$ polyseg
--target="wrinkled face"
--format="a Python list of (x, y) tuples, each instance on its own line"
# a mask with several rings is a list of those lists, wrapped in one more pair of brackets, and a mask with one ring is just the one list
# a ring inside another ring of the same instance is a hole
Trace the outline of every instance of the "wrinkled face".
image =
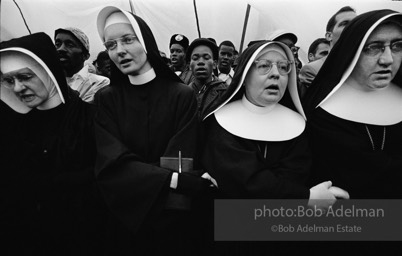
[(170, 54), (171, 64), (175, 67), (183, 67), (185, 64), (185, 60), (186, 56), (184, 48), (181, 45), (177, 44), (172, 44), (170, 48)]
[(229, 74), (231, 66), (232, 66), (234, 53), (234, 48), (230, 46), (222, 45), (221, 46), (219, 50), (218, 61), (218, 68), (220, 72), (227, 74)]
[(125, 42), (120, 40), (122, 37), (136, 35), (131, 25), (129, 24), (119, 23), (108, 26), (105, 30), (104, 37), (105, 35), (105, 41), (114, 40), (117, 42), (117, 46), (113, 49), (108, 51), (110, 58), (123, 74), (130, 75), (139, 75), (144, 73), (148, 71), (152, 68), (148, 60), (145, 52), (143, 47), (136, 37), (134, 41), (128, 40)]
[(1, 85), (11, 89), (15, 94), (27, 107), (34, 108), (39, 106), (43, 103), (49, 99), (49, 93), (41, 79), (29, 68), (23, 68), (2, 74), (1, 79)]
[(350, 12), (345, 12), (339, 13), (336, 17), (336, 23), (334, 27), (332, 32), (330, 32), (328, 37), (327, 38), (331, 43), (332, 46), (335, 45), (335, 44), (339, 38), (343, 30), (348, 23), (357, 16), (355, 12), (349, 11)]
[(60, 32), (56, 35), (55, 40), (55, 46), (57, 51), (59, 55), (60, 62), (62, 63), (63, 67), (67, 73), (68, 76), (71, 76), (81, 70), (87, 57), (87, 55), (82, 48), (81, 43), (74, 36), (69, 33)]
[(324, 43), (320, 43), (317, 47), (315, 54), (310, 53), (309, 58), (310, 61), (312, 61), (320, 59), (328, 55), (330, 47), (329, 44)]
[[(256, 65), (253, 64), (250, 69), (245, 79), (245, 91), (246, 97), (249, 101), (255, 105), (260, 106), (266, 106), (278, 103), (283, 96), (287, 87), (288, 79), (288, 74), (283, 75), (279, 73), (277, 65), (273, 65), (271, 69), (267, 74), (263, 75), (259, 74)], [(265, 59), (275, 63), (278, 61), (288, 60), (284, 55), (276, 51), (268, 51), (257, 59), (258, 60)]]
[[(389, 45), (397, 41), (402, 40), (402, 28), (395, 24), (385, 24), (377, 27), (369, 37), (355, 67), (350, 76), (351, 79), (364, 90), (373, 90), (387, 87), (395, 76), (401, 65), (402, 57), (402, 53), (393, 53)], [(375, 55), (370, 54), (365, 50), (374, 43), (379, 43), (386, 46), (384, 50)]]
[(191, 54), (190, 68), (195, 78), (196, 79), (200, 81), (205, 82), (210, 79), (212, 79), (212, 74), (213, 70), (216, 66), (216, 62), (213, 59), (213, 55), (212, 50), (208, 47), (204, 45), (200, 45), (200, 46), (195, 47)]

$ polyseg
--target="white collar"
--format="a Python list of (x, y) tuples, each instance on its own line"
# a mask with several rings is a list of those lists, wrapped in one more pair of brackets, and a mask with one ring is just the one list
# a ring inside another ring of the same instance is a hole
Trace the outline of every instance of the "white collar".
[(262, 141), (284, 141), (292, 139), (300, 135), (305, 130), (305, 119), (298, 113), (293, 111), (277, 103), (275, 107), (260, 107), (253, 104), (247, 100), (245, 96), (240, 100), (235, 101), (225, 105), (214, 114), (219, 124), (230, 133), (243, 138), (248, 139)]
[(156, 74), (153, 68), (150, 69), (150, 70), (140, 75), (132, 76), (133, 75), (128, 75), (130, 82), (133, 85), (141, 85), (149, 82), (153, 80), (156, 76)]
[(337, 90), (325, 101), (320, 105), (323, 109), (335, 116), (352, 121), (376, 125), (390, 125), (398, 123), (402, 121), (402, 88), (399, 87), (392, 83), (385, 88), (371, 91), (365, 91), (356, 89), (345, 83)]
[(84, 65), (82, 69), (78, 72), (73, 75), (73, 76), (69, 78), (67, 76), (67, 81), (73, 81), (80, 77), (81, 78), (87, 77), (89, 72), (88, 69), (89, 68), (88, 65)]
[(219, 76), (228, 76), (233, 77), (234, 73), (234, 71), (231, 67), (230, 70), (231, 71), (227, 74), (221, 72), (220, 71)]

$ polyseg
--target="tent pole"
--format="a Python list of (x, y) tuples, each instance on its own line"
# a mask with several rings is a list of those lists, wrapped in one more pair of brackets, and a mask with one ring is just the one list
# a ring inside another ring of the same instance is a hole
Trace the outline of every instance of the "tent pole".
[(130, 9), (132, 13), (136, 15), (133, 3), (132, 4), (132, 0), (129, 0)]
[(196, 0), (193, 0), (194, 10), (195, 11), (196, 21), (198, 33), (199, 38), (201, 38), (201, 34), (199, 25), (198, 14), (196, 4)]
[(243, 48), (245, 36), (247, 28), (248, 20), (249, 19), (250, 7), (251, 7), (250, 4), (247, 4), (247, 8), (245, 17), (243, 29), (241, 41), (239, 52), (239, 54), (241, 53)]

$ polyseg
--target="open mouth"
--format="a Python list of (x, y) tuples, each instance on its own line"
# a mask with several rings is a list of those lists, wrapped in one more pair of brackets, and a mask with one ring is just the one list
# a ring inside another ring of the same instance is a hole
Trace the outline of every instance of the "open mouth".
[(387, 75), (391, 74), (391, 71), (389, 70), (380, 70), (382, 71), (377, 71), (376, 74), (383, 75)]
[(265, 88), (268, 90), (279, 90), (279, 86), (277, 85), (271, 85)]
[(25, 102), (29, 102), (34, 100), (35, 99), (35, 95), (31, 94), (26, 94), (28, 95), (20, 95), (21, 100)]

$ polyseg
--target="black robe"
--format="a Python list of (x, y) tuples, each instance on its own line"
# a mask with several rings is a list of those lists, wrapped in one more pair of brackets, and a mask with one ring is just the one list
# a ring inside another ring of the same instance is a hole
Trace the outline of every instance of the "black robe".
[[(260, 198), (265, 199), (280, 198), (309, 199), (309, 189), (304, 185), (309, 174), (311, 159), (307, 139), (304, 133), (295, 138), (286, 141), (274, 142), (264, 142), (247, 139), (239, 137), (230, 133), (220, 126), (216, 120), (215, 116), (207, 118), (206, 131), (206, 140), (202, 160), (203, 167), (217, 180), (220, 196), (224, 198)], [(266, 158), (264, 159), (265, 145), (267, 148)]]
[[(20, 114), (2, 101), (0, 105), (0, 114), (2, 118), (0, 152), (0, 159), (2, 175), (0, 182), (1, 212), (0, 223), (4, 246), (1, 251), (8, 255), (95, 255), (102, 252), (102, 244), (99, 240), (98, 232), (103, 222), (105, 208), (98, 197), (93, 170), (95, 163), (96, 149), (93, 128), (94, 107), (82, 101), (67, 85), (57, 53), (49, 36), (44, 33), (36, 33), (24, 37), (2, 42), (0, 48), (6, 52), (21, 48), (30, 52), (42, 61), (41, 67), (46, 66), (55, 78), (54, 85), (59, 87), (58, 94), (64, 98), (64, 102), (53, 108), (45, 110), (33, 109), (25, 114)], [(14, 104), (23, 104), (21, 101)]]
[[(304, 105), (307, 116), (307, 127), (312, 146), (313, 160), (312, 176), (310, 180), (311, 184), (321, 179), (327, 179), (332, 181), (334, 186), (338, 186), (348, 191), (351, 199), (389, 199), (402, 198), (400, 181), (402, 177), (402, 123), (391, 125), (367, 125), (371, 135), (375, 149), (374, 149), (364, 123), (360, 123), (356, 121), (350, 121), (334, 116), (318, 106), (334, 89), (350, 66), (358, 51), (360, 46), (366, 44), (367, 35), (378, 21), (389, 15), (398, 15), (400, 20), (402, 15), (392, 10), (375, 10), (358, 15), (346, 26), (337, 42), (332, 49), (306, 95)], [(330, 255), (353, 254), (370, 255), (391, 254), (400, 251), (400, 241), (331, 241), (329, 242), (307, 242), (301, 245), (312, 252), (330, 251)], [(402, 87), (401, 68), (392, 81), (398, 86)], [(381, 150), (383, 138), (385, 139), (383, 150)], [(360, 237), (356, 233), (356, 238)]]
[[(196, 149), (197, 131), (196, 99), (192, 88), (177, 82), (157, 77), (144, 85), (133, 85), (128, 82), (102, 90), (96, 95), (95, 102), (99, 109), (95, 120), (98, 154), (96, 173), (99, 185), (106, 202), (110, 210), (120, 223), (121, 232), (132, 232), (130, 236), (138, 238), (136, 243), (121, 244), (124, 246), (143, 246), (148, 243), (152, 247), (152, 239), (159, 240), (163, 238), (157, 236), (169, 231), (162, 226), (169, 222), (178, 222), (177, 218), (187, 213), (169, 213), (165, 210), (167, 197), (170, 190), (170, 183), (172, 171), (159, 167), (160, 156), (178, 157), (179, 149), (182, 153), (182, 157), (194, 158)], [(183, 223), (186, 223), (187, 216), (183, 216)], [(131, 251), (129, 247), (121, 251)], [(138, 239), (144, 239), (142, 244)], [(163, 239), (177, 239), (167, 237)], [(158, 229), (159, 235), (154, 231)]]
[[(93, 171), (95, 160), (95, 146), (92, 122), (93, 110), (78, 98), (52, 109), (43, 111), (34, 109), (27, 114), (20, 114), (14, 113), (14, 118), (7, 128), (7, 133), (2, 133), (1, 153), (2, 177), (1, 181), (2, 213), (2, 231), (7, 232), (10, 248), (10, 253), (22, 254), (29, 253), (40, 255), (73, 255), (79, 253), (90, 255), (98, 249), (96, 244), (97, 229), (102, 222), (101, 212), (103, 208), (97, 196)], [(4, 126), (1, 130), (6, 131)]]
[[(384, 134), (384, 126), (367, 125), (373, 140), (375, 151), (373, 148), (368, 132), (366, 131), (365, 124), (346, 120), (340, 118), (330, 114), (321, 108), (317, 108), (308, 123), (309, 131), (313, 153), (313, 174), (310, 182), (313, 184), (321, 180), (331, 180), (335, 186), (339, 186), (349, 192), (351, 199), (386, 199), (397, 198), (402, 199), (402, 187), (399, 183), (402, 179), (402, 122), (394, 125), (385, 126), (385, 137)], [(382, 142), (384, 138), (384, 147), (381, 151)]]

